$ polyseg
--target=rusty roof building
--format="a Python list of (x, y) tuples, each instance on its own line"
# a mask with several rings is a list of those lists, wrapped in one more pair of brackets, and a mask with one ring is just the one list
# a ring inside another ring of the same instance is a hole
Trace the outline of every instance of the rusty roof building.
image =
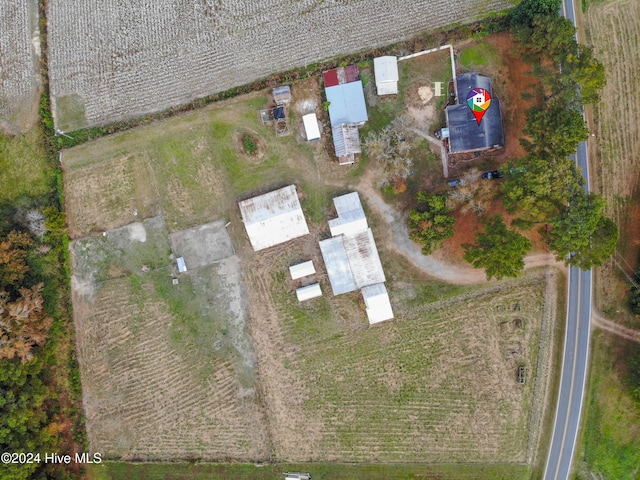
[(309, 230), (300, 204), (295, 185), (290, 185), (280, 189), (239, 202), (239, 206), (245, 228), (254, 251), (262, 250), (308, 234)]

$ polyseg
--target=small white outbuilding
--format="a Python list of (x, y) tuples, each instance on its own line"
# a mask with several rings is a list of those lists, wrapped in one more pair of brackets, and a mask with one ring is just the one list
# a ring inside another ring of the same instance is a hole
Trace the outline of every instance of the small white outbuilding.
[(394, 56), (385, 56), (374, 58), (374, 72), (377, 91), (377, 95), (389, 95), (398, 93), (398, 82), (399, 78), (397, 62), (397, 58)]
[(306, 137), (309, 142), (321, 139), (320, 138), (320, 132), (317, 118), (315, 113), (310, 113), (303, 116), (303, 125), (304, 123)]
[(299, 302), (300, 302), (315, 298), (322, 296), (322, 292), (319, 283), (314, 284), (299, 288), (296, 290), (296, 294)]
[(289, 267), (289, 268), (292, 279), (295, 280), (307, 276), (315, 274), (316, 271), (312, 260), (295, 265)]
[(361, 290), (365, 304), (367, 316), (370, 324), (374, 324), (380, 322), (391, 319), (394, 317), (387, 290), (383, 283), (376, 284), (364, 287)]

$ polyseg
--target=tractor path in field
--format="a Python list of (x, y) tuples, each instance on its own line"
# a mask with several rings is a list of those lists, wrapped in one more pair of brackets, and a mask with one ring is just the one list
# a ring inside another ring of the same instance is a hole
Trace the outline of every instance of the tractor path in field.
[[(463, 285), (468, 284), (475, 284), (487, 282), (484, 270), (476, 269), (470, 266), (453, 263), (433, 255), (426, 256), (422, 254), (421, 248), (410, 239), (408, 229), (406, 225), (406, 216), (390, 205), (385, 202), (375, 187), (375, 174), (373, 169), (368, 169), (354, 187), (364, 196), (370, 208), (390, 226), (391, 238), (386, 243), (387, 248), (391, 249), (407, 258), (417, 268), (434, 277), (451, 283)], [(549, 253), (539, 253), (530, 255), (525, 258), (525, 269), (546, 266), (552, 266), (566, 271), (565, 263), (557, 261), (554, 255)]]
[(607, 318), (601, 313), (594, 309), (592, 312), (591, 322), (593, 327), (596, 327), (620, 337), (633, 342), (640, 343), (640, 331), (629, 328), (619, 324)]

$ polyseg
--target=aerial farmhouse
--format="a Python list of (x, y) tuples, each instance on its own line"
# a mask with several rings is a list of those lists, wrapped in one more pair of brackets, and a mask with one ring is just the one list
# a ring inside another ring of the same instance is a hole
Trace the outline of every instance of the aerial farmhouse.
[(376, 323), (393, 318), (393, 314), (387, 291), (384, 284), (386, 280), (372, 232), (368, 225), (358, 194), (356, 192), (334, 198), (334, 204), (338, 214), (338, 218), (328, 221), (332, 237), (319, 243), (334, 296), (360, 289), (363, 294), (367, 313), (370, 324)]
[(340, 164), (354, 164), (356, 153), (361, 153), (361, 147), (358, 129), (368, 120), (363, 87), (358, 68), (355, 64), (330, 70), (323, 73), (325, 92), (328, 104), (328, 109), (333, 136), (335, 151)]
[[(465, 73), (457, 76), (457, 100), (455, 105), (448, 106), (445, 111), (448, 136), (448, 152), (452, 154), (459, 154), (480, 152), (504, 147), (504, 134), (499, 100), (495, 97), (489, 77), (476, 73)], [(475, 88), (483, 88), (491, 94), (491, 103), (479, 124), (466, 103), (468, 93)]]
[(250, 241), (254, 251), (262, 250), (308, 234), (309, 230), (300, 204), (295, 185), (291, 185), (239, 202), (242, 218)]

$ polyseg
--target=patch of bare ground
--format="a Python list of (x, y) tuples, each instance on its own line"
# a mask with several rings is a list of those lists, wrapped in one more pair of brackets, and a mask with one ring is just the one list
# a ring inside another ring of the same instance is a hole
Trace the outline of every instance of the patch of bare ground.
[[(289, 367), (291, 359), (295, 357), (300, 347), (286, 340), (281, 317), (273, 297), (273, 277), (288, 275), (287, 265), (283, 262), (283, 256), (288, 252), (297, 252), (299, 256), (308, 259), (305, 253), (315, 251), (314, 262), (317, 269), (321, 263), (315, 242), (317, 236), (313, 235), (289, 243), (285, 246), (276, 246), (263, 253), (249, 254), (243, 267), (246, 274), (250, 307), (249, 328), (258, 360), (257, 369), (260, 382), (260, 397), (266, 411), (268, 429), (275, 459), (297, 461), (316, 461), (322, 459), (314, 448), (322, 435), (323, 424), (315, 412), (305, 410), (305, 402), (309, 400), (310, 390), (300, 375)], [(329, 294), (326, 283), (323, 284), (325, 295)], [(286, 293), (295, 296), (294, 290)]]
[(640, 257), (640, 209), (637, 204), (640, 199), (640, 130), (637, 123), (637, 118), (640, 111), (640, 99), (637, 94), (640, 88), (640, 3), (630, 0), (615, 0), (595, 3), (587, 10), (585, 26), (589, 43), (593, 45), (596, 56), (606, 67), (607, 83), (601, 93), (602, 101), (596, 105), (590, 117), (590, 127), (593, 134), (588, 143), (591, 155), (591, 177), (593, 190), (602, 194), (607, 200), (607, 212), (618, 225), (620, 232), (618, 251), (613, 260), (597, 271), (596, 301), (602, 311), (625, 324), (637, 327), (640, 323), (630, 315), (625, 307), (628, 284), (618, 270), (622, 269), (631, 275)]

